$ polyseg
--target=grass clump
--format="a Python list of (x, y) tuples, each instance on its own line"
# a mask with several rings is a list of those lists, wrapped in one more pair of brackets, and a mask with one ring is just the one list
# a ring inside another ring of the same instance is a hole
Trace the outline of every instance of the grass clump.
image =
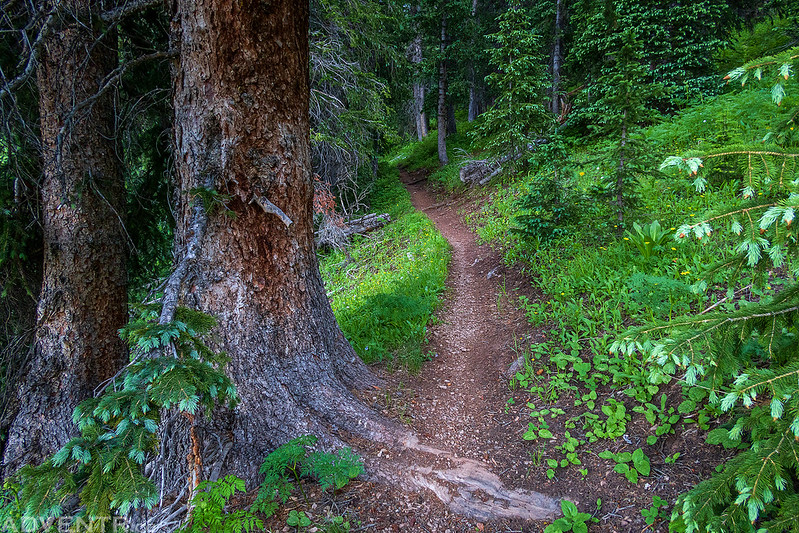
[(363, 237), (356, 237), (349, 248), (350, 260), (340, 251), (330, 252), (322, 258), (321, 267), (334, 313), (345, 336), (365, 362), (390, 361), (416, 371), (425, 359), (424, 346), (427, 325), (439, 302), (439, 295), (444, 289), (450, 255), (448, 244), (426, 215), (414, 211), (409, 195), (400, 182), (396, 166), (382, 162), (370, 204), (373, 211), (390, 213), (392, 222), (380, 230)]

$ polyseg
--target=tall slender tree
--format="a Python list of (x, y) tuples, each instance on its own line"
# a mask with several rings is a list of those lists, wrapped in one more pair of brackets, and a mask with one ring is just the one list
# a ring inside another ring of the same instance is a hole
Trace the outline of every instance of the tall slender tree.
[(484, 137), (486, 148), (495, 158), (507, 157), (515, 161), (527, 150), (529, 145), (549, 131), (553, 116), (545, 106), (546, 72), (545, 60), (540, 52), (540, 38), (533, 29), (529, 15), (518, 0), (512, 0), (506, 12), (500, 15), (498, 32), (490, 36), (495, 45), (490, 51), (490, 64), (497, 70), (486, 78), (497, 94), (494, 104), (481, 118), (474, 131)]
[(447, 10), (442, 10), (440, 18), (440, 53), (438, 69), (439, 73), (438, 80), (437, 128), (438, 134), (438, 156), (440, 165), (443, 166), (449, 163), (446, 141), (447, 131), (447, 101), (448, 79), (447, 48)]
[(637, 126), (654, 121), (658, 115), (651, 107), (654, 98), (662, 93), (663, 87), (656, 83), (645, 83), (645, 77), (648, 71), (642, 60), (643, 46), (634, 29), (628, 28), (619, 35), (619, 49), (606, 55), (601, 74), (596, 83), (597, 98), (593, 107), (588, 111), (593, 113), (591, 129), (600, 134), (613, 138), (615, 142), (605, 151), (606, 162), (612, 169), (596, 191), (614, 204), (617, 221), (621, 224), (624, 220), (625, 213), (635, 201), (638, 178), (643, 174), (650, 173), (652, 166), (641, 140), (631, 134)]
[(564, 34), (567, 8), (566, 3), (567, 0), (556, 0), (552, 60), (552, 96), (551, 110), (554, 115), (558, 116), (562, 114), (561, 101), (561, 69), (563, 60), (564, 46)]
[[(414, 69), (414, 78), (412, 86), (413, 100), (413, 112), (417, 138), (420, 142), (428, 133), (428, 118), (425, 109), (425, 100), (427, 88), (422, 77), (423, 48), (421, 31), (417, 22), (413, 37), (408, 49), (410, 60)], [(412, 11), (416, 16), (419, 10), (419, 6), (414, 6)]]

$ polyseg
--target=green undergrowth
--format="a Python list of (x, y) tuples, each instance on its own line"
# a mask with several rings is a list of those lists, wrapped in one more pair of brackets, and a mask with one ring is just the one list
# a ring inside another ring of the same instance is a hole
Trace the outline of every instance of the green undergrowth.
[(387, 158), (390, 163), (401, 167), (411, 172), (423, 169), (429, 171), (428, 182), (449, 192), (455, 191), (464, 187), (459, 176), (460, 167), (465, 160), (472, 159), (472, 142), (469, 133), (473, 128), (473, 124), (463, 121), (458, 123), (458, 132), (447, 137), (447, 153), (450, 162), (442, 168), (439, 163), (437, 147), (437, 133), (434, 129), (423, 140), (403, 145)]
[(450, 256), (449, 245), (426, 215), (415, 211), (411, 204), (409, 195), (400, 182), (397, 167), (389, 163), (381, 163), (378, 177), (370, 202), (372, 211), (391, 214), (392, 223), (363, 237), (356, 237), (348, 248), (349, 258), (341, 251), (332, 251), (322, 256), (321, 269), (333, 310), (345, 336), (366, 363), (388, 361), (416, 370), (426, 358), (424, 343), (427, 326), (440, 301), (439, 297), (444, 288)]
[[(720, 330), (725, 335), (701, 331), (702, 321), (739, 317), (780, 303), (780, 293), (796, 281), (788, 266), (753, 268), (769, 243), (761, 238), (755, 252), (741, 240), (769, 234), (772, 222), (724, 220), (724, 213), (745, 213), (758, 201), (776, 212), (787, 204), (772, 182), (770, 174), (780, 175), (779, 186), (796, 178), (796, 163), (779, 159), (782, 150), (795, 151), (792, 115), (774, 106), (762, 89), (710, 99), (639, 133), (661, 163), (670, 155), (734, 145), (727, 157), (706, 157), (702, 163), (684, 155), (660, 174), (657, 162), (650, 173), (636, 180), (636, 201), (620, 223), (592, 192), (592, 186), (605, 179), (608, 167), (599, 161), (605, 140), (570, 147), (568, 162), (559, 170), (557, 186), (563, 188), (562, 195), (550, 195), (553, 181), (546, 173), (524, 172), (504, 177), (482, 190), (466, 220), (482, 241), (502, 250), (506, 261), (523, 266), (541, 298), (520, 297), (518, 303), (532, 325), (546, 333), (546, 341), (517, 346), (524, 363), (511, 382), (511, 387), (524, 393), (510, 399), (508, 407), (526, 416), (524, 439), (531, 441), (543, 481), (578, 476), (593, 484), (586, 458), (601, 459), (619, 483), (650, 484), (655, 463), (666, 469), (695, 450), (663, 451), (689, 431), (705, 435), (708, 443), (749, 450), (716, 471), (722, 472), (679, 498), (672, 519), (672, 531), (697, 531), (716, 511), (749, 517), (753, 524), (780, 516), (780, 505), (793, 506), (795, 481), (784, 482), (779, 473), (747, 474), (769, 464), (769, 454), (778, 454), (789, 433), (781, 419), (783, 405), (792, 395), (772, 392), (771, 415), (765, 399), (752, 410), (735, 409), (735, 402), (752, 374), (776, 382), (777, 344), (790, 346), (797, 333), (795, 323)], [(689, 358), (660, 357), (641, 331), (651, 335), (692, 326), (701, 332), (664, 345), (664, 350), (683, 342), (693, 351), (693, 338), (708, 339), (695, 353), (707, 366), (688, 364)], [(674, 494), (651, 494), (640, 514), (648, 525), (671, 514)], [(771, 484), (758, 501), (748, 495), (761, 481)], [(795, 355), (785, 355), (791, 382), (795, 390)], [(794, 240), (791, 210), (784, 230)], [(768, 157), (776, 157), (781, 174), (772, 171)], [(772, 329), (778, 341), (768, 345), (764, 340)], [(763, 148), (760, 140), (784, 142)], [(766, 154), (746, 157), (750, 151), (761, 149)], [(749, 531), (748, 521), (742, 526), (729, 531)], [(734, 148), (756, 140), (754, 148)], [(781, 133), (770, 135), (782, 119)], [(704, 511), (705, 500), (718, 507)], [(687, 508), (690, 519), (678, 518)], [(630, 330), (640, 335), (630, 342)], [(524, 396), (524, 406), (513, 403)], [(740, 230), (748, 222), (749, 234)]]

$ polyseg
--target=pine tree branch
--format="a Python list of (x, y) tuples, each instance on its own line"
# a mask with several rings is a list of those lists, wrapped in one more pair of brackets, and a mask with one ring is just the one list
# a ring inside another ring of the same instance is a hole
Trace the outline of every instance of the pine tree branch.
[[(746, 387), (735, 389), (736, 394), (745, 395), (749, 392), (773, 384), (777, 382), (793, 376), (799, 376), (799, 369), (792, 370), (779, 375), (776, 375), (768, 379), (754, 383)], [(772, 393), (774, 393), (774, 389), (772, 386)]]
[(38, 64), (38, 59), (45, 39), (51, 34), (61, 8), (62, 0), (56, 0), (46, 15), (41, 27), (33, 43), (29, 45), (29, 54), (25, 66), (20, 74), (10, 81), (6, 82), (4, 73), (3, 76), (3, 87), (0, 91), (0, 100), (11, 94), (26, 82), (34, 73)]

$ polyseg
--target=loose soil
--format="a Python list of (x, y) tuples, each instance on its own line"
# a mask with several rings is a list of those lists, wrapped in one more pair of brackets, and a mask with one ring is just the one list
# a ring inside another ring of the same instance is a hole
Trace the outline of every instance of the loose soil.
[[(503, 492), (537, 491), (558, 499), (569, 499), (599, 520), (588, 531), (617, 532), (668, 531), (667, 524), (661, 520), (648, 527), (640, 511), (651, 506), (653, 494), (672, 502), (676, 496), (707, 476), (724, 458), (716, 447), (708, 447), (695, 428), (660, 438), (655, 446), (647, 446), (645, 440), (651, 429), (639, 414), (634, 416), (626, 434), (615, 442), (603, 441), (578, 449), (583, 466), (558, 469), (556, 479), (546, 479), (546, 458), (563, 459), (553, 448), (563, 440), (563, 421), (584, 411), (574, 407), (573, 398), (562, 396), (554, 406), (567, 412), (549, 423), (555, 438), (548, 444), (523, 440), (529, 419), (527, 401), (542, 403), (522, 390), (511, 390), (509, 383), (513, 366), (528, 345), (546, 340), (551, 331), (545, 326), (533, 328), (516, 305), (522, 294), (535, 301), (543, 296), (533, 288), (529, 276), (516, 268), (505, 266), (498, 251), (477, 244), (476, 235), (463, 223), (463, 215), (475, 206), (466, 195), (439, 198), (430, 192), (423, 174), (401, 173), (416, 209), (425, 212), (453, 247), (446, 298), (427, 334), (432, 358), (417, 375), (375, 367), (386, 385), (362, 396), (378, 410), (408, 427), (427, 445), (453, 452), (451, 457), (485, 465), (501, 480)], [(326, 515), (343, 514), (349, 518), (353, 531), (464, 532), (541, 532), (548, 522), (503, 517), (506, 503), (498, 504), (486, 495), (486, 507), (495, 511), (482, 516), (443, 504), (430, 490), (411, 491), (399, 481), (393, 485), (375, 479), (354, 482), (338, 494), (328, 495), (308, 486), (312, 517), (319, 520)], [(631, 451), (642, 447), (652, 463), (652, 474), (633, 485), (614, 471), (612, 462), (596, 457), (601, 450)], [(408, 450), (375, 449), (364, 444), (366, 464), (378, 457), (403, 456), (408, 461)], [(449, 466), (419, 458), (428, 471)], [(666, 464), (665, 458), (679, 451), (681, 455), (675, 464)], [(600, 400), (615, 393), (609, 389), (600, 394)], [(586, 477), (577, 468), (587, 468)], [(627, 397), (614, 394), (620, 402)], [(603, 501), (597, 510), (597, 498)]]

